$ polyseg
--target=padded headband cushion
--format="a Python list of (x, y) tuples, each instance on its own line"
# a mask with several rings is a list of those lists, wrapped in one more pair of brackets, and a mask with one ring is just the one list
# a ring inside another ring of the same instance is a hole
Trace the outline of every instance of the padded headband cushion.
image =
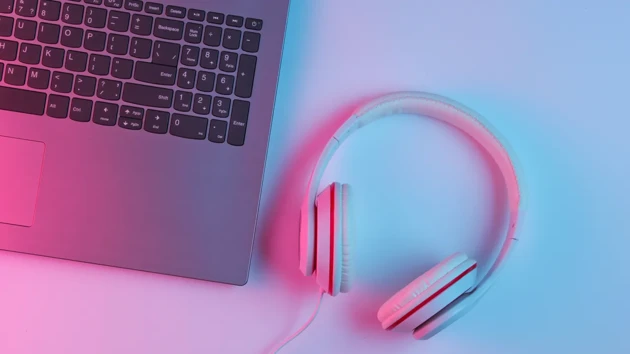
[(407, 305), (439, 280), (446, 276), (450, 272), (469, 259), (464, 253), (456, 253), (441, 262), (430, 270), (420, 276), (394, 295), (382, 305), (377, 314), (378, 319), (382, 322), (399, 310)]

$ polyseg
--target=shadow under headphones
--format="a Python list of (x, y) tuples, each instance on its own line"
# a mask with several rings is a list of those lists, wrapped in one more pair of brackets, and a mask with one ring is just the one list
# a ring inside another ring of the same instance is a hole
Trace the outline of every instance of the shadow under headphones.
[(384, 330), (410, 331), (415, 339), (429, 339), (465, 314), (488, 290), (498, 271), (504, 264), (517, 239), (515, 234), (522, 202), (513, 154), (508, 152), (509, 146), (482, 117), (464, 106), (441, 96), (425, 93), (404, 92), (385, 96), (358, 109), (337, 131), (326, 145), (312, 173), (301, 209), (299, 253), (300, 269), (305, 276), (316, 275), (316, 280), (322, 292), (333, 296), (350, 291), (350, 274), (353, 233), (352, 220), (352, 195), (350, 185), (334, 182), (318, 193), (322, 176), (333, 155), (348, 136), (370, 123), (385, 117), (397, 114), (408, 114), (436, 119), (463, 131), (481, 145), (499, 167), (507, 189), (509, 215), (507, 235), (501, 239), (496, 258), (485, 274), (477, 270), (477, 262), (461, 252), (454, 254), (414, 280), (384, 303), (376, 315)]

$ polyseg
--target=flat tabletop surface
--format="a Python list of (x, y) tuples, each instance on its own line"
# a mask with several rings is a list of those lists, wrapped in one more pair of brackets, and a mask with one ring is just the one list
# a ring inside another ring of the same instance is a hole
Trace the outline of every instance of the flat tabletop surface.
[(630, 237), (629, 112), (630, 52), (630, 1), (556, 3), (547, 1), (437, 1), (293, 0), (290, 16), (267, 168), (260, 221), (249, 284), (238, 287), (10, 253), (0, 252), (0, 352), (13, 354), (110, 353), (266, 353), (272, 345), (298, 328), (314, 310), (318, 289), (313, 279), (302, 277), (298, 270), (297, 239), (299, 204), (317, 152), (335, 127), (359, 104), (394, 91), (417, 90), (446, 95), (482, 113), (511, 144), (522, 167), (527, 185), (528, 211), (522, 225), (519, 246), (495, 286), (469, 314), (428, 342), (415, 342), (410, 334), (383, 332), (375, 316), (380, 305), (397, 290), (456, 250), (466, 252), (484, 266), (499, 233), (505, 196), (493, 165), (474, 143), (461, 134), (431, 120), (400, 116), (375, 123), (349, 139), (333, 160), (323, 180), (351, 183), (355, 192), (354, 204), (358, 223), (352, 251), (355, 274), (352, 292), (333, 298), (325, 296), (318, 317), (308, 330), (280, 353), (438, 353), (443, 354), (628, 353), (627, 326), (630, 279), (625, 273)]

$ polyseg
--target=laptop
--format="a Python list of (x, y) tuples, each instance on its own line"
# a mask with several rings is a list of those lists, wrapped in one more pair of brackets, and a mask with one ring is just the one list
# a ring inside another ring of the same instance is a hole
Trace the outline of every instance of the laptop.
[(0, 0), (0, 250), (244, 286), (248, 279), (267, 150), (290, 0), (175, 0), (153, 1), (129, 0)]

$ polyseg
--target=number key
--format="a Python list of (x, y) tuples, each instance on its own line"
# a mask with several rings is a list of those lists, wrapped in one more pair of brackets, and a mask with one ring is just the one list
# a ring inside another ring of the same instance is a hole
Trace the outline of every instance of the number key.
[(238, 56), (237, 53), (229, 52), (222, 52), (221, 55), (220, 62), (219, 66), (222, 71), (228, 72), (232, 72), (236, 71), (236, 67), (237, 61)]
[(216, 92), (220, 94), (227, 95), (231, 95), (233, 91), (233, 88), (235, 79), (233, 76), (220, 74), (217, 77)]
[(27, 17), (35, 17), (37, 10), (37, 6), (38, 0), (17, 0), (16, 3), (16, 8), (15, 12), (20, 16)]
[(106, 24), (107, 18), (107, 10), (100, 8), (88, 7), (86, 11), (85, 22), (86, 26), (93, 28), (104, 28)]
[(84, 7), (81, 5), (65, 3), (63, 7), (62, 17), (62, 21), (69, 24), (73, 24), (78, 25), (82, 23), (83, 17)]
[(219, 97), (215, 97), (213, 102), (212, 113), (215, 117), (222, 118), (227, 118), (229, 115), (231, 101), (229, 98)]
[(194, 100), (193, 108), (193, 112), (197, 114), (206, 115), (210, 112), (211, 98), (211, 96), (207, 95), (200, 94), (196, 94)]
[(188, 92), (181, 91), (177, 91), (175, 95), (174, 105), (174, 109), (178, 111), (185, 112), (187, 112), (191, 110), (192, 99), (193, 97), (192, 93)]
[(171, 118), (170, 132), (172, 135), (184, 138), (202, 140), (206, 138), (206, 132), (208, 124), (208, 119), (180, 114), (175, 113)]
[(40, 19), (51, 21), (56, 21), (60, 18), (61, 3), (57, 1), (42, 0), (40, 4), (38, 15)]

